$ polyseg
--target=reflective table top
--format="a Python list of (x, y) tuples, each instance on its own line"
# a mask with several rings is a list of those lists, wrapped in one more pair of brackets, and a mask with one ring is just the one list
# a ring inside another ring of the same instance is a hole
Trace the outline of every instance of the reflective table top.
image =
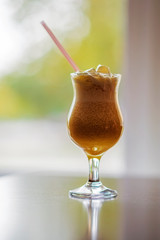
[(160, 239), (160, 179), (138, 179), (134, 178), (114, 179), (102, 179), (103, 184), (113, 189), (117, 190), (119, 195), (116, 199), (108, 201), (94, 200), (82, 200), (70, 199), (68, 195), (68, 191), (85, 183), (86, 179), (77, 177), (65, 177), (55, 176), (45, 173), (41, 174), (8, 175), (0, 177), (0, 239), (3, 240), (67, 240), (103, 240), (101, 239), (110, 240), (140, 240), (156, 240)]

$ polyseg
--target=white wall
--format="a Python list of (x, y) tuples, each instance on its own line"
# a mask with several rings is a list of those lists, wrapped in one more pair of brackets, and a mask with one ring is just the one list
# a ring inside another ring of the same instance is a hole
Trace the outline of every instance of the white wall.
[[(65, 121), (63, 120), (56, 121), (52, 119), (39, 119), (35, 120), (26, 120), (4, 121), (0, 121), (0, 173), (18, 171), (18, 172), (27, 171), (50, 171), (55, 174), (78, 175), (83, 175), (88, 177), (88, 162), (87, 158), (82, 150), (72, 143), (68, 135)], [(101, 161), (100, 168), (100, 175), (122, 175), (124, 171), (123, 142), (121, 139), (117, 145), (104, 154)]]
[(126, 160), (127, 172), (128, 174), (151, 175), (155, 175), (160, 176), (160, 0), (129, 0), (128, 11), (128, 27), (126, 51), (126, 61), (124, 82), (125, 94), (124, 92), (125, 118), (125, 132), (126, 154)]

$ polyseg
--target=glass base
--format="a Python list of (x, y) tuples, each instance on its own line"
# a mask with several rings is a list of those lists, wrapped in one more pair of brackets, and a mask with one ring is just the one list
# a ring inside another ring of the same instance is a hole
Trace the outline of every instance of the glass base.
[(114, 190), (108, 188), (103, 185), (100, 181), (98, 182), (89, 182), (89, 180), (86, 184), (79, 188), (72, 190), (69, 191), (69, 195), (74, 198), (87, 199), (111, 199), (116, 197), (117, 196), (117, 192)]

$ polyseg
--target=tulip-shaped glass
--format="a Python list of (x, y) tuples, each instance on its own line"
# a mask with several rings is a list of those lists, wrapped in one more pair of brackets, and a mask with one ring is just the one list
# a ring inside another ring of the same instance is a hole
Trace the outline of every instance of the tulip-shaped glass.
[(92, 69), (89, 71), (72, 73), (71, 75), (74, 92), (74, 98), (69, 112), (67, 125), (70, 137), (73, 142), (84, 150), (88, 158), (89, 164), (89, 178), (86, 184), (79, 188), (70, 191), (70, 195), (73, 197), (95, 199), (107, 199), (117, 197), (117, 192), (102, 185), (101, 181), (99, 179), (99, 163), (102, 155), (118, 141), (123, 131), (123, 121), (118, 102), (118, 88), (121, 76), (120, 74), (101, 73)]

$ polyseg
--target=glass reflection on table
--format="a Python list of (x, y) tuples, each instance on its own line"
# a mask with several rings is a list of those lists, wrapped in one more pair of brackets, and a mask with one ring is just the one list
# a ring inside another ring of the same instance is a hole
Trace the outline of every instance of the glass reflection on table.
[(76, 201), (78, 201), (82, 203), (86, 211), (88, 216), (88, 220), (87, 229), (85, 235), (80, 239), (83, 240), (101, 240), (106, 239), (101, 236), (101, 235), (98, 228), (99, 222), (99, 214), (101, 210), (103, 203), (108, 201), (115, 200), (113, 199), (109, 200), (99, 199), (79, 199), (69, 196), (72, 199)]

